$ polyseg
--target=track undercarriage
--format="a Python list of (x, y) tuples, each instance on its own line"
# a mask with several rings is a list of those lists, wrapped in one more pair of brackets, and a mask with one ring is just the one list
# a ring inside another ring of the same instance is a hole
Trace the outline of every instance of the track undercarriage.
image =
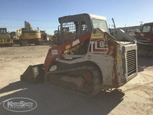
[(145, 57), (149, 57), (153, 58), (153, 43), (137, 42), (139, 43), (137, 43), (138, 47), (138, 56)]
[(48, 72), (45, 76), (45, 82), (46, 82), (55, 86), (62, 87), (62, 89), (69, 90), (71, 92), (78, 93), (76, 94), (88, 96), (93, 96), (97, 94), (101, 91), (102, 91), (102, 81), (101, 72), (98, 67), (94, 66), (96, 67), (89, 65), (85, 65), (87, 66), (83, 66), (73, 67), (73, 66), (70, 68), (60, 69), (54, 70), (56, 71)]

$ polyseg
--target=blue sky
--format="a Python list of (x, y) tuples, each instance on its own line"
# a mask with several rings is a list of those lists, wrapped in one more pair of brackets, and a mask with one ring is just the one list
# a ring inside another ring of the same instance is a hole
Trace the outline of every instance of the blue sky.
[(121, 27), (130, 26), (140, 25), (141, 20), (144, 23), (149, 22), (153, 22), (153, 0), (0, 0), (0, 27), (5, 27), (10, 31), (16, 31), (16, 30), (24, 27), (24, 21), (29, 21), (33, 28), (37, 28), (38, 27), (42, 30), (46, 30), (48, 34), (53, 34), (53, 31), (56, 30), (59, 24), (58, 21), (58, 17), (82, 13), (87, 13), (99, 15), (106, 17), (108, 25), (109, 26), (113, 25), (111, 19), (114, 18), (117, 27)]

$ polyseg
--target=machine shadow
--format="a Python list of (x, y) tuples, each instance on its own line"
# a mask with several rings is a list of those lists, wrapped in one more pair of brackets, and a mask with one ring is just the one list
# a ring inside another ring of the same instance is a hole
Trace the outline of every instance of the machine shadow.
[(147, 58), (143, 57), (139, 57), (138, 60), (138, 72), (144, 71), (144, 69), (148, 67), (153, 65), (153, 59), (152, 58), (148, 58), (147, 56)]
[[(47, 115), (94, 115), (106, 115), (110, 113), (123, 99), (124, 95), (124, 93), (118, 90), (114, 90), (110, 92), (102, 92), (98, 95), (94, 97), (90, 98), (80, 96), (69, 92), (65, 92), (61, 90), (59, 90), (53, 87), (47, 87), (49, 86), (43, 83), (39, 84), (32, 84), (20, 81), (18, 81), (10, 84), (0, 90), (0, 94), (7, 93), (8, 91), (8, 94), (0, 97), (0, 103), (7, 99), (15, 97), (25, 97), (30, 98), (36, 101), (38, 105), (36, 109), (32, 111), (21, 114), (27, 115), (35, 115), (33, 114), (42, 115), (42, 114)], [(21, 113), (16, 113), (8, 111), (7, 110), (3, 108), (2, 103), (0, 106), (0, 114), (15, 115), (19, 114)]]

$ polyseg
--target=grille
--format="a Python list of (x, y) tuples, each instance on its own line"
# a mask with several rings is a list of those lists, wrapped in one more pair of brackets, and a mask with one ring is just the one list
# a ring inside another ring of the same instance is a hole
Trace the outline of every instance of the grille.
[(129, 76), (134, 73), (136, 72), (136, 51), (134, 50), (129, 50), (131, 51), (127, 51), (127, 68), (128, 76)]

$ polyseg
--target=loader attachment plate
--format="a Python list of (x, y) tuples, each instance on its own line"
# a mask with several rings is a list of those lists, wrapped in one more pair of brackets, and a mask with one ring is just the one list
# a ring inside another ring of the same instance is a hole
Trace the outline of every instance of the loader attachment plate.
[(26, 70), (20, 77), (20, 80), (23, 81), (29, 82), (32, 83), (40, 83), (44, 81), (44, 64), (39, 64), (37, 65), (30, 65)]

